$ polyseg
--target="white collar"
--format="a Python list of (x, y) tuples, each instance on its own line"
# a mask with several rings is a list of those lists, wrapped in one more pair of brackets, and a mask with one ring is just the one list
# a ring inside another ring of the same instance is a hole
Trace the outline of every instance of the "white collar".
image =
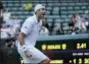
[[(34, 17), (37, 24), (38, 22), (36, 15), (34, 13)], [(40, 19), (39, 24), (41, 21)]]

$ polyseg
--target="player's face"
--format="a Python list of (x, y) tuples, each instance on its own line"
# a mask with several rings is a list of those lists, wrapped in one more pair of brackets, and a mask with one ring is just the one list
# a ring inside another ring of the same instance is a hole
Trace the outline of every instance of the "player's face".
[(46, 9), (42, 8), (40, 10), (39, 8), (38, 15), (41, 19), (43, 19), (45, 14), (45, 10)]

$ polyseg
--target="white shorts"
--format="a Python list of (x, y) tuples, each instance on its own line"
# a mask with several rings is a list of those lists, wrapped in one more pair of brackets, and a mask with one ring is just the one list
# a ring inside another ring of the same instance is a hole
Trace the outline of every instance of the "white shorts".
[(34, 64), (32, 63), (37, 64), (41, 62), (45, 59), (48, 58), (48, 57), (39, 50), (33, 46), (29, 45), (27, 45), (27, 46), (29, 50), (29, 54), (33, 55), (32, 56), (28, 58), (28, 57), (25, 56), (25, 54), (22, 49), (20, 45), (18, 43), (18, 51), (24, 61), (24, 63), (28, 63), (26, 64), (30, 63)]

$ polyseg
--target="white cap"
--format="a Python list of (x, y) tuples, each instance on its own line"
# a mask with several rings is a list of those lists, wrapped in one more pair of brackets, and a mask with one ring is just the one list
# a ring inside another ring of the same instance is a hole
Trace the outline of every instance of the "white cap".
[(42, 8), (44, 8), (46, 7), (41, 4), (37, 4), (34, 9), (34, 12), (38, 12), (36, 11)]

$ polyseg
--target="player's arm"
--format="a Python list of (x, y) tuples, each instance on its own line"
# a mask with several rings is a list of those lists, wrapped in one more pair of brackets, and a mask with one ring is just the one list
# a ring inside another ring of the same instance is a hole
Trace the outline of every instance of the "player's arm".
[(32, 29), (32, 21), (28, 19), (23, 23), (21, 30), (19, 34), (18, 40), (21, 46), (25, 45), (26, 41), (25, 43), (24, 39), (31, 31)]
[(25, 46), (24, 39), (25, 35), (22, 31), (21, 33), (20, 31), (18, 39), (20, 44), (21, 45), (24, 52), (27, 57), (31, 57), (32, 55), (31, 56), (28, 50), (27, 46)]
[(24, 52), (27, 51), (27, 48), (24, 41), (25, 34), (22, 32), (20, 32), (19, 35), (18, 40)]
[(21, 46), (23, 46), (25, 44), (24, 41), (25, 34), (22, 32), (20, 32), (19, 35), (18, 39)]
[(25, 37), (28, 36), (29, 33), (31, 32), (33, 23), (32, 22), (31, 20), (27, 19), (23, 24), (21, 30), (19, 34), (18, 40), (21, 46), (23, 51), (27, 57), (31, 57), (30, 52), (28, 50), (28, 46), (26, 44)]

